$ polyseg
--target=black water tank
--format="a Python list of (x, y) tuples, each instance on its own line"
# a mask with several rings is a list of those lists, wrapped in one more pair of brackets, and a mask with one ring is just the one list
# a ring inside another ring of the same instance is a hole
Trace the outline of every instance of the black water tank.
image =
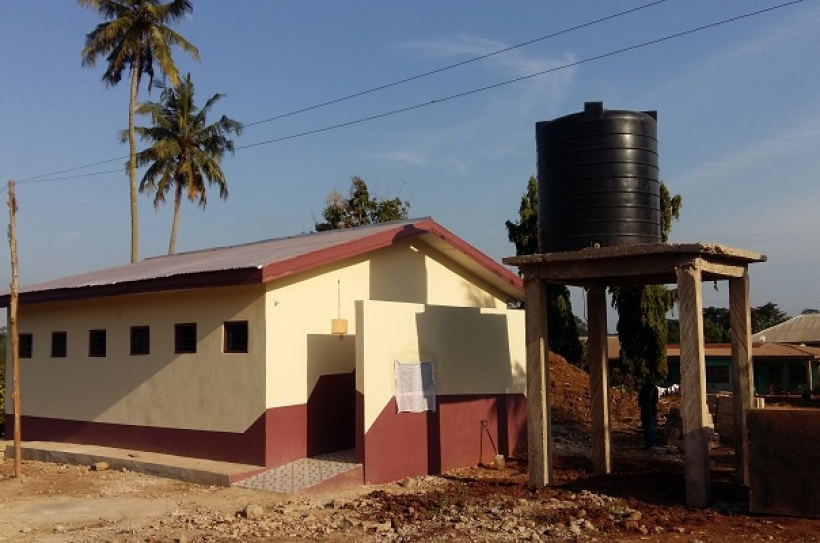
[(604, 110), (602, 102), (586, 102), (584, 111), (536, 124), (536, 135), (538, 162), (539, 244), (541, 253), (578, 250), (588, 247), (661, 242), (660, 211), (660, 186), (657, 144), (657, 112)]

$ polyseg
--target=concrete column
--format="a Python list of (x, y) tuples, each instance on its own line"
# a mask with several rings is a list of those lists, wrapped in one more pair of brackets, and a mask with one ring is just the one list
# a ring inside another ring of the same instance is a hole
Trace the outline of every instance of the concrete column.
[(754, 397), (754, 389), (751, 326), (751, 311), (749, 293), (749, 282), (748, 271), (743, 276), (729, 281), (730, 319), (732, 359), (734, 433), (733, 440), (736, 452), (736, 480), (745, 485), (749, 484), (746, 409), (753, 407)]
[(710, 495), (709, 432), (709, 415), (706, 402), (705, 358), (704, 353), (702, 303), (702, 282), (701, 271), (694, 262), (677, 268), (681, 345), (680, 352), (682, 408), (685, 456), (684, 461), (687, 504), (693, 507), (704, 507), (708, 504)]
[[(543, 279), (538, 278), (537, 276), (525, 278), (525, 327), (527, 359), (527, 402), (528, 460), (530, 483), (534, 486), (543, 486), (553, 483), (551, 440), (550, 417), (550, 384), (548, 350), (547, 317), (547, 285)], [(537, 270), (525, 270), (525, 277), (527, 272), (531, 273)]]
[(593, 470), (596, 475), (611, 473), (612, 468), (611, 457), (611, 435), (609, 402), (606, 299), (605, 288), (596, 286), (588, 289), (588, 354), (591, 402), (592, 454)]

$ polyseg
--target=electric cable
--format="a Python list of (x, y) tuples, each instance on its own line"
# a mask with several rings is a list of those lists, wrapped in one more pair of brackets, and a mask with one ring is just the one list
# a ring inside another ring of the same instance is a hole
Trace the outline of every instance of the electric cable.
[[(436, 69), (388, 83), (328, 101), (288, 112), (254, 122), (244, 124), (244, 128), (251, 127), (325, 107), (407, 83), (501, 54), (539, 42), (630, 14), (664, 3), (670, 0), (656, 0), (656, 1), (577, 25), (495, 51)], [(125, 156), (61, 170), (45, 174), (19, 179), (18, 183), (25, 182), (88, 168), (120, 160), (126, 160), (129, 156)], [(52, 180), (61, 180), (66, 178), (55, 178)]]
[[(466, 97), (559, 71), (604, 59), (647, 47), (774, 11), (800, 3), (805, 0), (791, 0), (786, 2), (661, 37), (621, 48), (515, 78), (416, 104), (352, 120), (235, 147), (237, 151), (272, 144), (338, 129), (375, 120)], [(59, 181), (116, 172), (121, 170), (115, 170), (55, 178), (51, 178), (52, 175), (66, 173), (120, 160), (127, 157), (110, 159), (90, 164), (17, 180), (18, 185), (38, 182)], [(287, 116), (347, 99), (349, 98), (345, 97), (340, 99), (283, 115)], [(399, 82), (379, 87), (349, 97), (353, 97), (399, 84)], [(271, 118), (251, 124), (259, 124), (276, 118)], [(422, 75), (407, 79), (407, 81), (423, 77)], [(475, 59), (485, 58), (493, 54), (489, 54)], [(660, 0), (648, 6), (668, 0)], [(514, 48), (515, 46), (499, 51), (500, 52)], [(465, 64), (467, 60), (454, 66)]]

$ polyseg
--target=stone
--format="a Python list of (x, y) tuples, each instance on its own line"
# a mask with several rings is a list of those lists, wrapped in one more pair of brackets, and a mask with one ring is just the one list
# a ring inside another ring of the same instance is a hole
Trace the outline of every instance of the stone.
[(242, 513), (245, 518), (249, 520), (260, 520), (264, 515), (264, 510), (260, 505), (256, 504), (249, 504), (243, 509)]
[(109, 465), (107, 462), (101, 461), (93, 464), (92, 463), (91, 470), (93, 471), (102, 472), (100, 471), (105, 471), (109, 469)]

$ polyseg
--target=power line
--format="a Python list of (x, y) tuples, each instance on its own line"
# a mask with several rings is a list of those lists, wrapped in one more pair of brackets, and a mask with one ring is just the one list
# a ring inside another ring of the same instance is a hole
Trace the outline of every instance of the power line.
[(292, 111), (261, 120), (246, 124), (246, 127), (253, 126), (285, 118), (349, 100), (407, 83), (485, 59), (539, 42), (627, 15), (669, 1), (667, 0), (657, 0), (657, 1), (581, 24), (495, 51), (416, 75), (328, 101)]
[[(45, 174), (25, 178), (18, 180), (18, 183), (23, 182), (35, 182), (43, 178), (89, 168), (117, 161), (128, 159), (128, 156), (124, 156), (97, 162), (81, 166), (61, 170)], [(73, 177), (55, 178), (42, 181), (46, 181), (68, 179), (74, 178), (79, 176), (71, 176)], [(101, 172), (99, 173), (110, 173), (113, 171), (121, 171), (119, 170), (111, 170), (112, 171)], [(87, 174), (90, 175), (98, 175), (96, 174)]]
[[(285, 118), (332, 105), (384, 90), (446, 71), (536, 43), (611, 20), (664, 3), (670, 0), (658, 0), (646, 4), (565, 29), (492, 52), (426, 72), (328, 101), (288, 112), (254, 122), (243, 124), (246, 128)], [(26, 178), (19, 179), (18, 183), (23, 183), (51, 176), (85, 169), (120, 160), (126, 160), (127, 156), (93, 163)], [(60, 180), (64, 178), (56, 178), (53, 180)]]
[(245, 145), (237, 146), (236, 150), (271, 144), (350, 126), (430, 106), (480, 93), (569, 68), (596, 61), (685, 36), (698, 32), (766, 13), (805, 1), (805, 0), (793, 0), (788, 2), (741, 15), (662, 37), (597, 55), (573, 62), (516, 78), (413, 105), (345, 122)]
[[(512, 79), (416, 104), (348, 121), (236, 147), (237, 150), (251, 148), (276, 143), (338, 129), (446, 102), (484, 92), (544, 75), (615, 56), (717, 27), (767, 13), (800, 3), (805, 0), (792, 0), (777, 5), (740, 15), (622, 48)], [(122, 157), (41, 175), (18, 180), (18, 184), (64, 180), (115, 172), (121, 170), (112, 170), (83, 175), (69, 176), (57, 178), (41, 179), (52, 175), (74, 171), (123, 159), (128, 157)], [(251, 124), (258, 124), (313, 109), (400, 84), (396, 82), (353, 95)], [(522, 44), (451, 66), (454, 67), (517, 47), (525, 45)], [(402, 81), (410, 81), (426, 75), (422, 74)], [(644, 7), (660, 3), (668, 0), (660, 0)], [(450, 68), (446, 67), (429, 73), (430, 74)], [(595, 23), (591, 22), (579, 27), (588, 26)], [(555, 34), (564, 33), (570, 29)], [(597, 21), (608, 20), (604, 18)], [(641, 8), (633, 8), (634, 11)], [(524, 44), (531, 43), (537, 39)]]
[[(36, 178), (28, 178), (25, 180), (18, 181), (17, 184), (25, 184), (46, 183), (56, 181), (61, 181), (103, 175), (112, 173), (123, 172), (122, 168), (90, 173), (44, 179)], [(82, 168), (71, 168), (73, 169), (64, 170), (65, 172), (77, 170)], [(122, 160), (120, 159), (113, 159), (111, 160), (102, 162), (97, 164), (109, 162), (116, 160)], [(38, 177), (44, 177), (43, 175)]]

